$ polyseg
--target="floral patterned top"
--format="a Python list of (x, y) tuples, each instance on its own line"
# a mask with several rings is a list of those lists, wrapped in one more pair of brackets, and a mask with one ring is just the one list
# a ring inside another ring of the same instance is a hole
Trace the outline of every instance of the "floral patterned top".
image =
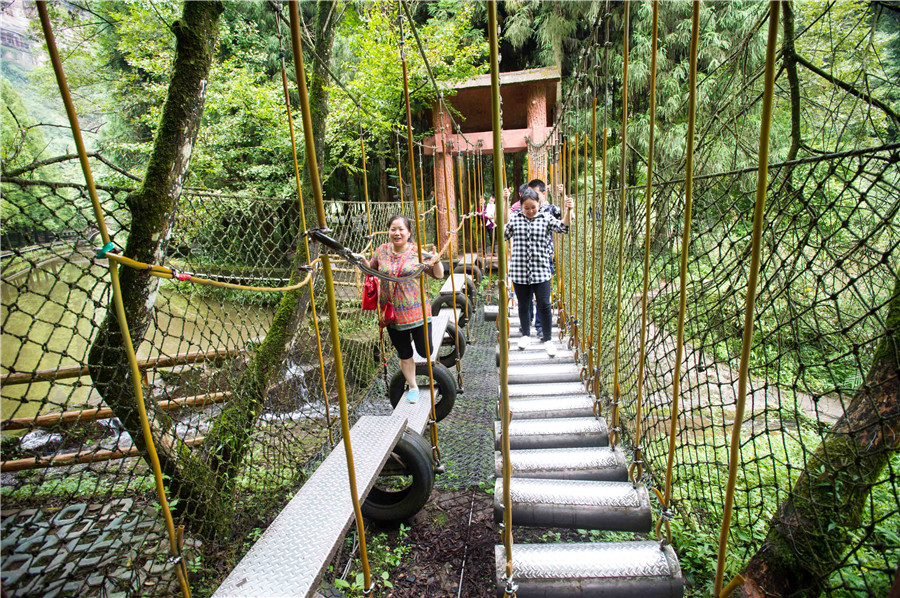
[[(382, 307), (388, 300), (392, 302), (396, 320), (391, 326), (399, 330), (410, 329), (422, 325), (422, 310), (418, 277), (402, 283), (395, 283), (391, 281), (379, 280), (379, 303)], [(415, 243), (409, 243), (407, 251), (400, 254), (395, 253), (391, 247), (391, 243), (385, 243), (376, 249), (369, 263), (371, 267), (391, 276), (400, 277), (413, 274), (418, 263), (418, 255)], [(428, 321), (432, 321), (430, 304), (426, 302), (425, 306)], [(433, 270), (427, 267), (425, 272), (433, 277)]]

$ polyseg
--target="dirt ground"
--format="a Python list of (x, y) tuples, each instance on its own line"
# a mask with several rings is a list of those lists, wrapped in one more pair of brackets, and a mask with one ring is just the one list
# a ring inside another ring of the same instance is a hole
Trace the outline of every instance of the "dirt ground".
[(495, 595), (494, 567), (494, 546), (499, 540), (499, 533), (493, 521), (492, 508), (493, 497), (478, 489), (457, 491), (435, 491), (427, 507), (416, 516), (408, 533), (407, 542), (411, 549), (406, 561), (389, 574), (395, 588), (382, 593), (387, 598), (455, 597), (486, 598)]

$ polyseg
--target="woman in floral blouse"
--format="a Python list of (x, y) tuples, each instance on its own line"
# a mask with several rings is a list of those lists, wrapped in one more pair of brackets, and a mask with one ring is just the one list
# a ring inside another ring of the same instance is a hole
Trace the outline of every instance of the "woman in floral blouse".
[[(415, 365), (413, 355), (413, 342), (419, 355), (426, 355), (425, 341), (426, 327), (423, 321), (418, 278), (414, 277), (407, 281), (399, 283), (381, 280), (379, 301), (382, 308), (387, 301), (391, 301), (396, 319), (387, 328), (390, 339), (397, 351), (401, 370), (408, 385), (407, 400), (411, 403), (417, 402), (419, 391), (415, 375)], [(415, 273), (418, 262), (417, 246), (411, 242), (411, 221), (403, 215), (394, 215), (388, 225), (389, 242), (378, 247), (367, 265), (393, 277), (404, 277)], [(433, 247), (432, 256), (426, 263), (425, 273), (435, 278), (443, 278), (444, 271), (439, 252)], [(426, 302), (424, 306), (428, 321), (427, 332), (431, 340), (431, 315), (430, 304)]]

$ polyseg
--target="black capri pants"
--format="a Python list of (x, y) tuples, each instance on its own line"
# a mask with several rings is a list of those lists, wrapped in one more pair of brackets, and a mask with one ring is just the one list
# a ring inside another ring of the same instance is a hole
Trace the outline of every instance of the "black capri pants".
[[(387, 329), (390, 339), (397, 352), (400, 359), (408, 359), (413, 357), (413, 342), (415, 343), (415, 347), (420, 356), (425, 356), (426, 354), (424, 330), (426, 326), (420, 325), (411, 329), (397, 330), (392, 326), (388, 326)], [(429, 321), (428, 326), (429, 340), (431, 340), (431, 324)]]

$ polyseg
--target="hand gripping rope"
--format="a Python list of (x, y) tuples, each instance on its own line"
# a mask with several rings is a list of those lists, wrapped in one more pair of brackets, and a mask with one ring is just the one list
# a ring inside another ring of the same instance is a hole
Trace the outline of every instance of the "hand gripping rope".
[[(399, 283), (407, 282), (416, 279), (429, 265), (422, 263), (415, 264), (413, 273), (400, 277), (391, 276), (380, 271), (369, 267), (364, 262), (364, 256), (354, 252), (329, 235), (333, 230), (326, 228), (312, 228), (303, 233), (314, 241), (319, 243), (355, 266), (362, 271), (383, 280)], [(434, 257), (430, 254), (423, 252), (424, 257)]]

